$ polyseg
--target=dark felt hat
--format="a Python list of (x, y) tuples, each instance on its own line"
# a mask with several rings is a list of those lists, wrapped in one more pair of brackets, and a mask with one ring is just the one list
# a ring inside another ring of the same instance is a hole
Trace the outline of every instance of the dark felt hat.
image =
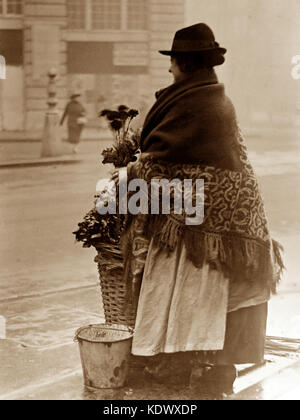
[(176, 32), (173, 42), (172, 49), (169, 51), (159, 51), (161, 54), (170, 56), (178, 54), (187, 53), (199, 54), (199, 53), (207, 51), (217, 51), (221, 53), (221, 54), (225, 54), (227, 50), (225, 48), (221, 48), (215, 40), (213, 32), (207, 25), (203, 23), (199, 23), (182, 29)]

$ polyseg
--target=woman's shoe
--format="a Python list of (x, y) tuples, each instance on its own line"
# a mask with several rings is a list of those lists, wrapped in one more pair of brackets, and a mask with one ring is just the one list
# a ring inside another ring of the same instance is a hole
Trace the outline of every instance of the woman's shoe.
[(234, 365), (214, 365), (207, 373), (208, 377), (207, 378), (210, 382), (213, 389), (219, 396), (224, 394), (229, 395), (233, 393), (233, 386), (235, 381), (237, 377), (237, 371)]
[(216, 365), (209, 368), (203, 370), (202, 375), (196, 379), (194, 379), (194, 385), (202, 392), (208, 393), (218, 399), (222, 399), (223, 397), (231, 394), (234, 392), (233, 388), (234, 382), (237, 376), (236, 368), (232, 365)]

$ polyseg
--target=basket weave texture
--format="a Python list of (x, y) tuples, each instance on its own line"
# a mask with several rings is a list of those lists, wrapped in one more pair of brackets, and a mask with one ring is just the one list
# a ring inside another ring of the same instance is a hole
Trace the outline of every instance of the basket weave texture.
[(117, 244), (106, 244), (102, 243), (97, 245), (97, 252), (98, 254), (95, 259), (98, 267), (100, 282), (105, 318), (106, 324), (121, 324), (133, 328), (135, 327), (136, 311), (130, 303), (131, 302), (126, 302), (127, 296), (127, 291), (126, 284), (123, 277), (123, 260), (120, 248)]

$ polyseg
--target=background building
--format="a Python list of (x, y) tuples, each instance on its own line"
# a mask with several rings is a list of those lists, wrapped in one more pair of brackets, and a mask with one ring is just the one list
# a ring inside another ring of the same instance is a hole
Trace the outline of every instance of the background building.
[(208, 23), (214, 30), (217, 39), (228, 51), (226, 58), (226, 64), (217, 70), (235, 104), (241, 124), (252, 129), (256, 127), (269, 127), (274, 130), (275, 135), (282, 136), (282, 132), (276, 128), (300, 128), (300, 79), (296, 80), (292, 77), (292, 58), (300, 53), (300, 0), (186, 0), (186, 24), (191, 24), (201, 21)]
[(98, 111), (106, 107), (124, 103), (140, 109), (143, 115), (153, 101), (156, 90), (170, 83), (172, 79), (168, 73), (169, 60), (157, 53), (158, 49), (170, 48), (174, 32), (182, 26), (198, 22), (207, 22), (214, 30), (218, 41), (228, 49), (226, 65), (217, 69), (220, 79), (225, 82), (229, 95), (233, 98), (242, 125), (249, 127), (294, 127), (299, 124), (300, 106), (300, 81), (291, 78), (292, 57), (300, 54), (300, 0), (94, 0), (0, 0), (0, 54), (5, 57), (7, 64), (7, 80), (0, 80), (0, 130), (15, 130), (38, 131), (42, 129), (47, 95), (47, 73), (51, 67), (56, 67), (59, 73), (58, 87), (59, 109), (63, 108), (72, 90), (81, 90), (91, 126), (102, 124), (97, 118)]
[(160, 48), (169, 48), (175, 30), (184, 25), (184, 0), (95, 0), (8, 0), (0, 0), (0, 54), (5, 57), (7, 64), (7, 80), (0, 80), (1, 98), (0, 103), (1, 117), (0, 130), (40, 130), (43, 125), (47, 94), (47, 73), (51, 67), (56, 67), (59, 73), (58, 88), (59, 107), (63, 108), (70, 93), (75, 90), (80, 90), (83, 95), (83, 101), (87, 107), (90, 124), (100, 124), (96, 118), (98, 111), (105, 107), (124, 103), (145, 110), (154, 99), (153, 92), (171, 81), (167, 71), (170, 62), (156, 52)]

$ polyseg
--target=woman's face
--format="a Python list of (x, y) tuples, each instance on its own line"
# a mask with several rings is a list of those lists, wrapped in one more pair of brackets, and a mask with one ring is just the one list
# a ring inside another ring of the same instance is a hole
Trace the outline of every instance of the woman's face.
[(174, 83), (178, 82), (184, 79), (185, 78), (185, 74), (181, 71), (178, 65), (175, 57), (171, 57), (171, 63), (169, 71), (173, 75), (174, 79)]

